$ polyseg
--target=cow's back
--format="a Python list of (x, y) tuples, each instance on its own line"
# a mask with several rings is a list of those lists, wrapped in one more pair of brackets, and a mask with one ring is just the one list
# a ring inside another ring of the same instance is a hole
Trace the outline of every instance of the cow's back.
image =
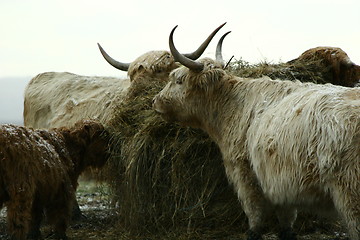
[(274, 203), (279, 204), (289, 201), (295, 203), (299, 201), (312, 202), (321, 199), (326, 192), (324, 189), (327, 182), (339, 171), (345, 172), (348, 170), (359, 173), (360, 169), (354, 169), (354, 162), (360, 161), (358, 146), (354, 149), (354, 141), (360, 137), (360, 93), (359, 89), (346, 88), (330, 85), (322, 85), (308, 84), (307, 86), (292, 93), (276, 104), (267, 108), (263, 113), (255, 118), (248, 132), (247, 139), (251, 161), (264, 192)]
[(131, 82), (127, 79), (121, 79), (110, 77), (106, 77), (82, 76), (65, 72), (47, 72), (38, 75), (31, 80), (25, 90), (24, 97), (24, 125), (29, 127), (40, 128), (48, 128), (64, 126), (69, 126), (82, 119), (97, 119), (101, 121), (104, 117), (112, 102), (117, 97), (123, 97)]

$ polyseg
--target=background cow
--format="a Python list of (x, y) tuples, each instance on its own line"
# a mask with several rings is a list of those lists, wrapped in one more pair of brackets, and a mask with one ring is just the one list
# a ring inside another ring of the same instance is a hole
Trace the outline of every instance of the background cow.
[(354, 87), (360, 80), (360, 67), (351, 61), (347, 54), (340, 48), (332, 47), (316, 47), (308, 50), (303, 53), (297, 58), (288, 62), (291, 64), (296, 62), (317, 61), (324, 65), (324, 69), (325, 67), (329, 73), (328, 79), (329, 78), (328, 82), (336, 85), (340, 85), (350, 87)]
[(71, 126), (76, 122), (83, 119), (97, 119), (101, 121), (104, 117), (112, 102), (118, 95), (124, 95), (130, 84), (129, 80), (109, 77), (80, 76), (75, 74), (64, 72), (47, 72), (38, 75), (31, 80), (25, 90), (24, 99), (24, 113), (23, 111), (24, 124), (26, 127), (41, 128), (48, 128), (66, 126)]
[(154, 98), (153, 107), (166, 120), (179, 122), (180, 124), (203, 129), (218, 145), (221, 151), (227, 176), (234, 186), (249, 221), (248, 240), (260, 239), (268, 212), (276, 211), (281, 230), (279, 236), (282, 240), (297, 239), (291, 229), (296, 218), (297, 209), (323, 210), (336, 209), (348, 228), (350, 238), (354, 240), (359, 239), (360, 213), (360, 188), (359, 184), (360, 176), (360, 89), (335, 86), (330, 84), (324, 85), (294, 81), (272, 80), (267, 77), (255, 79), (244, 79), (227, 74), (223, 69), (223, 62), (206, 59), (194, 61), (179, 53), (173, 43), (174, 28), (170, 35), (170, 48), (174, 58), (184, 65), (171, 73), (169, 84)]

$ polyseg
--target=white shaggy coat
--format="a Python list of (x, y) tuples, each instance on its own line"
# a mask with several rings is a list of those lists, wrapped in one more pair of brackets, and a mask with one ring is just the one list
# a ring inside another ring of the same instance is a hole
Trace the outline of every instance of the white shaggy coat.
[(193, 72), (185, 67), (181, 67), (171, 72), (169, 84), (154, 98), (154, 109), (167, 120), (176, 121), (184, 125), (201, 128), (206, 131), (219, 146), (223, 156), (226, 173), (230, 181), (234, 186), (249, 221), (250, 230), (261, 232), (267, 212), (272, 208), (276, 211), (281, 227), (285, 229), (291, 228), (296, 218), (296, 209), (301, 208), (307, 209), (334, 207), (347, 225), (351, 239), (359, 239), (360, 217), (360, 89), (335, 86), (330, 84), (322, 85), (288, 81), (272, 80), (266, 77), (255, 79), (243, 79), (229, 75), (210, 59), (201, 60), (205, 67), (201, 72)]

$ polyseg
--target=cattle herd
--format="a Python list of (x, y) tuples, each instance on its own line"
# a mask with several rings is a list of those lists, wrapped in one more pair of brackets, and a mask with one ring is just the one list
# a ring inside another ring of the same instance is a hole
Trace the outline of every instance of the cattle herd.
[(75, 74), (50, 72), (40, 74), (31, 80), (25, 90), (24, 99), (24, 126), (0, 125), (0, 207), (7, 206), (8, 233), (11, 239), (41, 238), (40, 227), (44, 215), (53, 226), (54, 237), (67, 240), (66, 229), (71, 218), (71, 210), (76, 203), (75, 193), (79, 176), (89, 167), (102, 168), (109, 157), (109, 148), (112, 131), (107, 126), (108, 115), (117, 107), (114, 100), (129, 98), (129, 92), (136, 83), (150, 84), (153, 78), (168, 84), (153, 98), (153, 108), (164, 120), (204, 130), (220, 149), (227, 178), (234, 189), (248, 220), (247, 240), (261, 240), (269, 214), (276, 216), (280, 225), (278, 236), (280, 240), (293, 240), (298, 238), (292, 229), (299, 210), (317, 211), (320, 215), (330, 209), (342, 219), (352, 240), (360, 240), (360, 89), (356, 85), (360, 79), (360, 67), (352, 62), (340, 48), (322, 47), (310, 49), (289, 63), (299, 60), (322, 59), (333, 73), (331, 84), (302, 83), (298, 81), (274, 80), (267, 77), (248, 79), (235, 76), (226, 71), (226, 66), (221, 53), (223, 41), (228, 32), (220, 38), (216, 51), (216, 59), (205, 58), (198, 60), (214, 36), (226, 24), (222, 24), (212, 32), (195, 52), (182, 55), (176, 48), (173, 39), (176, 26), (171, 32), (169, 38), (170, 51), (150, 51), (130, 63), (122, 63), (112, 58), (98, 44), (101, 53), (107, 62), (117, 69), (128, 72), (128, 79), (80, 76)]

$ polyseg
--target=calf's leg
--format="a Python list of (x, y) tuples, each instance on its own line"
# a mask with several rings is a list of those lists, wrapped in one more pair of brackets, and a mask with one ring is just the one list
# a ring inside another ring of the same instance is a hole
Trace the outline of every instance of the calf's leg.
[(41, 237), (41, 233), (40, 229), (41, 223), (43, 216), (44, 212), (43, 211), (43, 207), (41, 203), (40, 203), (38, 199), (35, 199), (32, 205), (32, 217), (31, 219), (30, 230), (28, 234), (28, 238), (31, 239), (40, 239)]
[(69, 222), (71, 218), (71, 214), (73, 205), (73, 202), (75, 198), (75, 192), (70, 183), (63, 183), (59, 190), (54, 199), (47, 207), (47, 215), (51, 224), (54, 226), (54, 238), (66, 240), (67, 239), (66, 232)]
[(22, 191), (11, 195), (10, 200), (6, 203), (7, 209), (7, 220), (9, 235), (12, 240), (26, 240), (29, 227), (29, 223), (31, 220), (31, 211), (32, 201), (31, 195), (29, 196), (26, 191)]

